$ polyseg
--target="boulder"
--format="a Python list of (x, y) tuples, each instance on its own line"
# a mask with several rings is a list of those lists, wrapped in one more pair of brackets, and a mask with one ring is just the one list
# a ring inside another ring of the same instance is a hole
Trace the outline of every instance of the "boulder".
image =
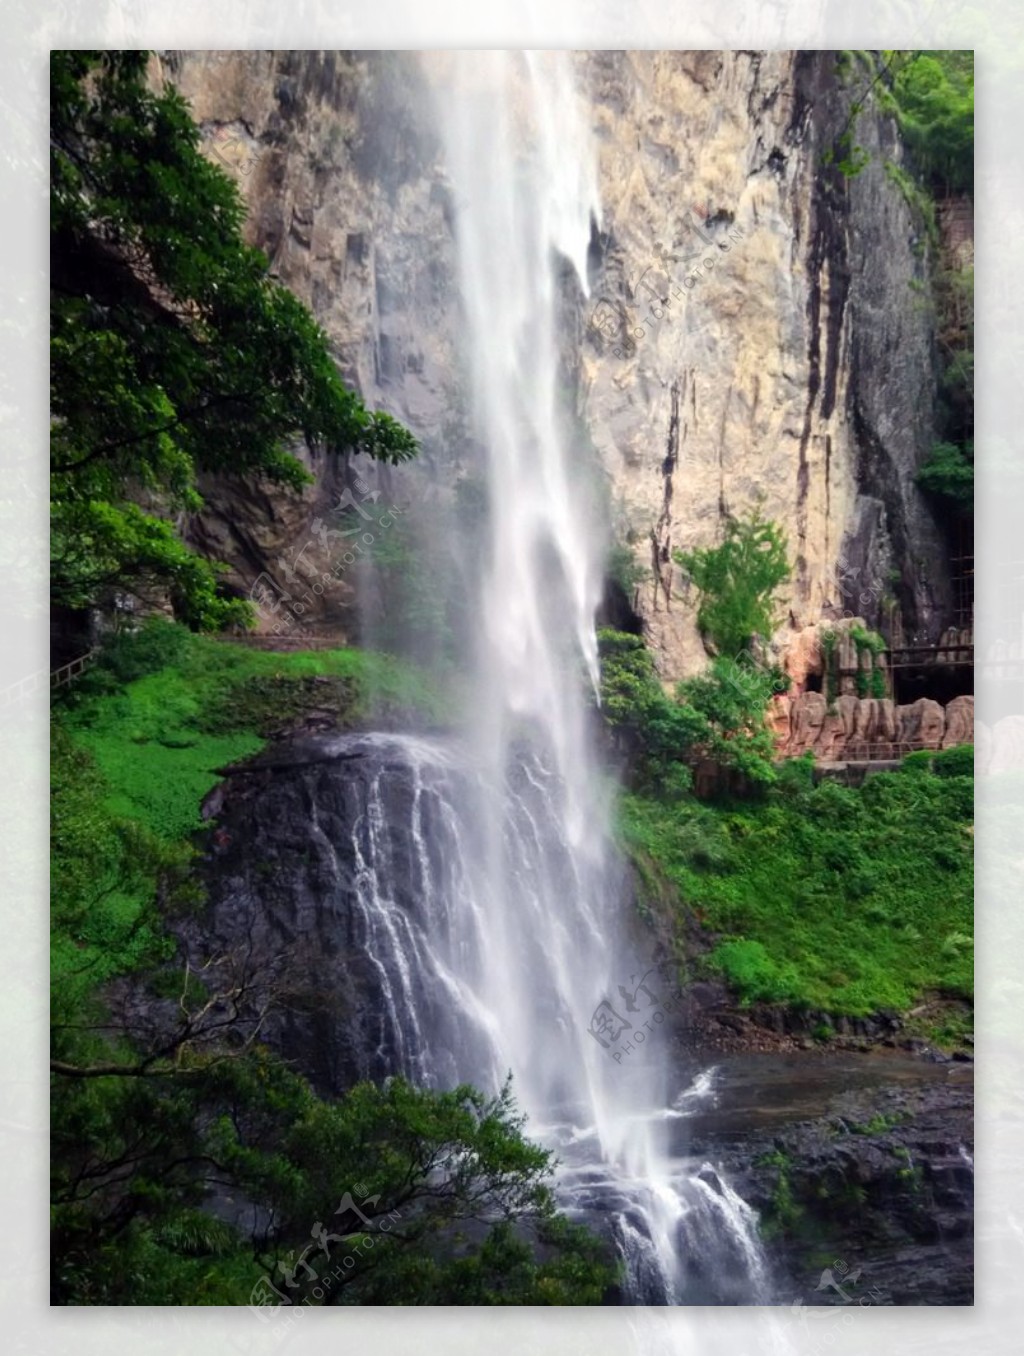
[(974, 697), (969, 695), (955, 697), (947, 706), (945, 713), (945, 727), (941, 747), (945, 748), (974, 743)]
[(921, 698), (911, 704), (900, 706), (896, 709), (897, 737), (901, 743), (908, 743), (917, 748), (938, 749), (942, 746), (946, 724), (944, 708), (937, 702), (927, 698)]
[(827, 707), (826, 698), (820, 693), (806, 692), (793, 699), (791, 709), (789, 746), (787, 751), (790, 756), (798, 756), (811, 748), (818, 754), (817, 746), (826, 716)]

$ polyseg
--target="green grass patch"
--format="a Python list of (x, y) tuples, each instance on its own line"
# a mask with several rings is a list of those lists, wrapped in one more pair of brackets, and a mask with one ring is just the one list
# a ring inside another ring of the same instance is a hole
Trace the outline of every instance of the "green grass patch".
[(420, 724), (441, 722), (447, 706), (436, 682), (414, 666), (393, 657), (351, 649), (287, 653), (265, 652), (197, 635), (169, 623), (154, 622), (137, 635), (120, 639), (79, 686), (58, 717), (78, 745), (90, 752), (107, 787), (107, 806), (114, 814), (135, 820), (167, 841), (179, 840), (200, 826), (200, 802), (218, 780), (217, 769), (257, 752), (271, 734), (314, 708), (332, 710), (342, 727), (405, 717)]
[(168, 956), (174, 949), (157, 912), (194, 907), (199, 898), (192, 876), (192, 835), (201, 827), (200, 804), (219, 779), (218, 769), (258, 751), (272, 733), (312, 710), (331, 710), (341, 727), (402, 718), (428, 726), (444, 719), (447, 703), (435, 681), (413, 666), (388, 656), (347, 649), (309, 653), (267, 653), (190, 633), (180, 626), (157, 621), (108, 645), (97, 663), (54, 708), (52, 735), (52, 956), (56, 1021), (68, 1019), (96, 985)]
[(973, 993), (973, 778), (961, 774), (969, 760), (960, 750), (949, 751), (912, 764), (913, 771), (874, 774), (858, 789), (825, 780), (815, 787), (795, 775), (761, 799), (712, 805), (689, 798), (670, 803), (636, 795), (623, 796), (620, 816), (621, 840), (649, 883), (655, 865), (664, 879), (678, 935), (682, 938), (684, 910), (700, 918), (715, 943), (701, 963), (706, 971), (722, 976), (744, 1002), (772, 1001), (860, 1016), (887, 1009), (906, 1011), (926, 992), (945, 998), (970, 998)]
[(883, 1135), (888, 1133), (911, 1118), (908, 1112), (899, 1111), (892, 1113), (884, 1113), (880, 1112), (863, 1122), (847, 1122), (847, 1129), (852, 1134), (870, 1137)]

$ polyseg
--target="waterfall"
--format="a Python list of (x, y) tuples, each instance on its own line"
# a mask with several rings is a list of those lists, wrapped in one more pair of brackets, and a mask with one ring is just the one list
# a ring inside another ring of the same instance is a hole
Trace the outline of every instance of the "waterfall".
[[(609, 843), (609, 790), (593, 750), (587, 715), (599, 682), (594, 617), (600, 600), (606, 543), (594, 490), (595, 467), (574, 455), (560, 377), (559, 314), (565, 291), (587, 294), (587, 251), (600, 210), (595, 149), (578, 92), (572, 53), (488, 51), (424, 55), (452, 198), (475, 436), (482, 450), (489, 508), (488, 547), (479, 586), (479, 634), (468, 724), (469, 764), (462, 781), (412, 749), (419, 798), (431, 783), (433, 833), (427, 835), (420, 799), (414, 812), (423, 901), (434, 901), (412, 960), (422, 973), (427, 947), (443, 950), (429, 961), (459, 1019), (439, 1018), (460, 1077), (495, 1081), (508, 1069), (533, 1133), (560, 1151), (564, 1200), (611, 1215), (634, 1299), (678, 1303), (686, 1266), (680, 1246), (716, 1252), (711, 1235), (739, 1245), (752, 1281), (750, 1299), (764, 1296), (754, 1214), (706, 1168), (685, 1170), (668, 1152), (666, 1065), (655, 1049), (632, 1043), (628, 1059), (617, 1063), (589, 1027), (600, 999), (633, 987), (648, 968), (624, 935), (623, 878)], [(403, 962), (395, 955), (389, 970), (401, 975)]]
[[(287, 882), (299, 911), (313, 909), (324, 892), (337, 903), (325, 924), (346, 969), (337, 986), (349, 997), (350, 1018), (340, 1043), (354, 1062), (336, 1072), (338, 1085), (401, 1072), (418, 1083), (445, 1089), (465, 1080), (493, 1093), (511, 1069), (517, 1099), (529, 1117), (528, 1133), (556, 1151), (561, 1161), (556, 1186), (563, 1209), (613, 1237), (625, 1268), (624, 1294), (634, 1303), (764, 1303), (771, 1293), (754, 1214), (712, 1163), (687, 1157), (685, 1122), (717, 1093), (714, 1069), (702, 1071), (670, 1100), (654, 1039), (619, 1064), (589, 1035), (590, 1012), (616, 976), (638, 963), (621, 934), (623, 894), (606, 839), (583, 851), (569, 839), (563, 813), (567, 791), (537, 730), (508, 744), (505, 772), (499, 778), (471, 742), (398, 734), (348, 734), (319, 740), (316, 761), (294, 775), (302, 806), (315, 806), (313, 837), (321, 855)], [(283, 817), (285, 834), (292, 817), (268, 805), (266, 823)], [(497, 859), (490, 850), (495, 835), (501, 840)]]
[[(766, 1291), (755, 1216), (709, 1164), (688, 1161), (678, 1145), (684, 1111), (671, 1109), (666, 1036), (651, 1022), (648, 1037), (635, 1001), (651, 967), (627, 936), (624, 873), (610, 842), (611, 785), (592, 747), (591, 720), (599, 678), (595, 626), (606, 546), (595, 488), (596, 469), (574, 444), (561, 376), (560, 309), (586, 295), (588, 246), (599, 209), (595, 155), (576, 89), (571, 53), (425, 53), (452, 198), (475, 435), (487, 488), (486, 554), (479, 571), (478, 630), (463, 737), (442, 740), (391, 734), (345, 735), (333, 742), (345, 773), (332, 784), (316, 771), (309, 795), (323, 823), (350, 824), (345, 841), (329, 834), (338, 893), (345, 897), (343, 951), (361, 956), (362, 1026), (354, 1033), (361, 1076), (400, 1072), (433, 1087), (469, 1081), (493, 1093), (509, 1073), (530, 1134), (559, 1155), (558, 1195), (565, 1209), (611, 1235), (624, 1263), (626, 1299), (632, 1303), (758, 1302)], [(615, 1054), (595, 1029), (595, 1010), (611, 995), (625, 1020), (627, 1055)], [(683, 1096), (683, 1105), (710, 1092), (709, 1077)]]

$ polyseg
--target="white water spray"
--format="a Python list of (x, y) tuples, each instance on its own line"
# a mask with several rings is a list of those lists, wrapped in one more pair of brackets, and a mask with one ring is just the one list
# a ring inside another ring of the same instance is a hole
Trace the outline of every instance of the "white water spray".
[[(380, 1003), (369, 1038), (381, 1066), (441, 1087), (465, 1080), (494, 1091), (510, 1069), (529, 1132), (562, 1158), (558, 1187), (563, 1206), (590, 1221), (606, 1220), (625, 1264), (625, 1293), (636, 1303), (684, 1302), (695, 1267), (702, 1296), (717, 1294), (707, 1275), (714, 1256), (756, 1281), (756, 1234), (752, 1213), (706, 1169), (670, 1156), (669, 1135), (681, 1116), (668, 1107), (666, 1035), (631, 1002), (649, 965), (627, 942), (623, 872), (610, 843), (608, 789), (591, 742), (590, 719), (599, 674), (594, 620), (601, 593), (605, 542), (593, 486), (597, 469), (573, 437), (559, 340), (561, 311), (572, 314), (584, 293), (592, 222), (599, 212), (595, 155), (568, 52), (425, 54), (453, 197), (466, 361), (471, 377), (475, 433), (488, 493), (487, 546), (476, 609), (479, 631), (467, 728), (468, 753), (448, 743), (397, 736), (345, 737), (350, 755), (366, 754), (365, 781), (349, 766), (345, 794), (361, 799), (354, 846), (353, 941), (375, 969)], [(617, 1057), (589, 1029), (600, 1000), (622, 994), (617, 1006), (632, 1014)]]
[[(447, 54), (440, 64), (429, 60), (456, 211), (456, 236), (478, 438), (485, 449), (490, 508), (490, 557), (481, 588), (474, 739), (497, 808), (482, 886), (490, 905), (482, 979), (502, 1038), (499, 1059), (514, 1071), (516, 1092), (534, 1127), (575, 1160), (578, 1176), (620, 1198), (622, 1247), (657, 1275), (645, 1288), (676, 1300), (680, 1222), (687, 1210), (667, 1152), (663, 1063), (632, 1042), (625, 1062), (614, 1062), (586, 1028), (597, 1002), (643, 971), (621, 934), (623, 901), (612, 862), (607, 801), (587, 726), (587, 687), (598, 684), (595, 615), (601, 594), (605, 541), (589, 490), (594, 469), (574, 453), (560, 387), (559, 274), (586, 295), (588, 246), (599, 209), (595, 148), (577, 87), (571, 52)], [(560, 852), (540, 851), (528, 890), (520, 863), (509, 852), (509, 825), (521, 821), (525, 806), (510, 772), (515, 767), (541, 793), (549, 823), (531, 826), (538, 848), (554, 828)], [(530, 764), (534, 756), (545, 770), (542, 789)], [(717, 1214), (731, 1202), (724, 1196), (713, 1199)], [(756, 1237), (746, 1219), (736, 1226)]]

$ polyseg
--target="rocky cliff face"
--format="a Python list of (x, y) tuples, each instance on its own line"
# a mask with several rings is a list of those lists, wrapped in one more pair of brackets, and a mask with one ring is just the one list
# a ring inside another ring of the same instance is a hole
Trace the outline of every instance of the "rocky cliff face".
[[(718, 541), (723, 517), (756, 504), (785, 527), (795, 568), (777, 641), (784, 650), (799, 629), (848, 609), (877, 625), (884, 607), (899, 602), (907, 635), (933, 639), (948, 622), (948, 580), (941, 540), (912, 477), (933, 435), (933, 358), (929, 315), (914, 289), (926, 286), (923, 248), (910, 210), (884, 167), (902, 154), (890, 119), (866, 111), (854, 129), (870, 163), (849, 181), (824, 163), (864, 77), (841, 89), (829, 53), (606, 53), (579, 55), (580, 80), (593, 105), (604, 218), (593, 231), (589, 300), (566, 286), (565, 383), (575, 404), (581, 450), (595, 449), (606, 477), (612, 533), (646, 573), (631, 597), (666, 681), (701, 667), (706, 660), (685, 581), (670, 552)], [(176, 82), (200, 121), (208, 149), (235, 174), (250, 208), (250, 237), (267, 252), (279, 277), (309, 303), (330, 339), (343, 375), (367, 400), (406, 421), (424, 443), (420, 466), (391, 472), (374, 467), (358, 492), (346, 466), (312, 463), (318, 482), (301, 500), (207, 485), (208, 510), (187, 527), (194, 539), (231, 561), (240, 591), (266, 571), (281, 592), (313, 575), (332, 554), (330, 510), (345, 490), (407, 507), (445, 496), (476, 460), (468, 420), (454, 263), (458, 214), (433, 128), (426, 69), (414, 53), (164, 53), (159, 74)], [(304, 621), (346, 630), (357, 572), (310, 605)]]

